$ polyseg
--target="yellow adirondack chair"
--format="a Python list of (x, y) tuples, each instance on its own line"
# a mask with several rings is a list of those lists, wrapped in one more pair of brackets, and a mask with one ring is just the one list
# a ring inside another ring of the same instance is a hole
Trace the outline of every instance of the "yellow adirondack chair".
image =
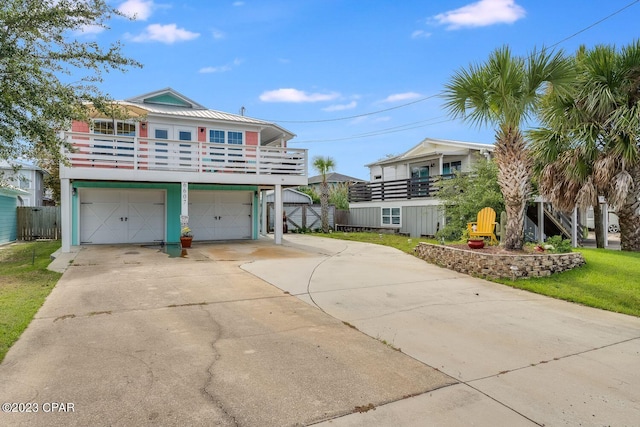
[(495, 221), (496, 217), (496, 213), (491, 207), (485, 207), (477, 213), (477, 222), (469, 222), (467, 226), (470, 238), (485, 237), (489, 237), (492, 243), (498, 244), (498, 241), (494, 232), (497, 223)]

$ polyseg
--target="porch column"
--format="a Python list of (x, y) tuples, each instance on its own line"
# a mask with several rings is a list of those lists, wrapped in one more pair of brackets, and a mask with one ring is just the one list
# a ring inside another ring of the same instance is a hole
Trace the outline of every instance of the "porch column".
[(60, 179), (61, 192), (60, 196), (61, 200), (61, 246), (62, 252), (67, 253), (71, 251), (72, 241), (72, 229), (73, 225), (71, 211), (72, 213), (72, 202), (73, 204), (71, 184), (69, 179)]
[(537, 205), (538, 211), (538, 242), (543, 244), (544, 240), (544, 204), (543, 200), (539, 200)]
[[(443, 160), (444, 154), (441, 154), (439, 158), (439, 175), (443, 175), (443, 170), (444, 158)], [(450, 173), (452, 172), (450, 169)]]
[(274, 232), (275, 244), (279, 245), (282, 244), (283, 228), (283, 205), (282, 184), (276, 184), (274, 191)]
[(576, 205), (573, 210), (572, 215), (571, 222), (572, 220), (571, 229), (571, 237), (572, 245), (574, 248), (578, 246), (577, 237), (577, 230), (578, 216), (577, 211), (578, 209)]
[(267, 212), (268, 208), (266, 196), (266, 190), (260, 190), (261, 210), (261, 218), (260, 235), (267, 235), (268, 231), (267, 216)]
[(181, 214), (180, 218), (181, 228), (187, 225), (189, 220), (188, 205), (188, 182), (181, 182)]

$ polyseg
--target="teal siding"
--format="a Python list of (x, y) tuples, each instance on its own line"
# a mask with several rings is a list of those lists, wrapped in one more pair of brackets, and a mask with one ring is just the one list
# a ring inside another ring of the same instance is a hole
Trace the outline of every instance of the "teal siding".
[(0, 195), (0, 243), (5, 243), (15, 241), (17, 238), (17, 199), (16, 197)]

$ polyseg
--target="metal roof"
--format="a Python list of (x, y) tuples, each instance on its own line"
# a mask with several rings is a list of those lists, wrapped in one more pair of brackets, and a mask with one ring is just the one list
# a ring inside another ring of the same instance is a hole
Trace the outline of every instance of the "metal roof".
[[(267, 143), (280, 138), (287, 140), (297, 136), (288, 130), (274, 123), (245, 116), (239, 115), (208, 109), (174, 90), (171, 87), (137, 96), (119, 102), (120, 105), (129, 105), (146, 110), (148, 114), (157, 115), (210, 120), (220, 122), (255, 125), (262, 128), (263, 137), (263, 142)], [(168, 95), (177, 98), (183, 105), (173, 105), (170, 103), (149, 102), (150, 99), (161, 97), (163, 95)], [(189, 107), (184, 105), (189, 103)]]

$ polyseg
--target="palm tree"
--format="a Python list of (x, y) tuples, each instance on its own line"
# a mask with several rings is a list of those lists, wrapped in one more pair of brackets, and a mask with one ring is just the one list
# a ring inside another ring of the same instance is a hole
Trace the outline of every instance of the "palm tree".
[(507, 249), (521, 249), (524, 242), (524, 220), (526, 203), (531, 191), (532, 158), (526, 141), (520, 128), (536, 112), (543, 90), (552, 90), (560, 92), (572, 81), (572, 69), (568, 60), (560, 53), (551, 54), (544, 50), (539, 52), (535, 51), (525, 58), (513, 56), (508, 47), (502, 47), (492, 53), (486, 63), (478, 65), (472, 65), (455, 73), (452, 79), (445, 87), (444, 96), (446, 109), (453, 118), (460, 118), (477, 126), (494, 125), (496, 130), (496, 138), (494, 154), (498, 170), (498, 182), (504, 197), (507, 221), (504, 244)]
[(313, 167), (322, 175), (320, 202), (321, 200), (321, 214), (322, 230), (325, 234), (329, 232), (328, 209), (328, 204), (329, 194), (328, 185), (326, 179), (326, 174), (335, 168), (335, 162), (333, 158), (327, 156), (327, 157), (316, 156), (313, 160)]
[[(531, 133), (537, 158), (546, 165), (541, 170), (541, 191), (562, 207), (568, 209), (573, 205), (592, 205), (597, 218), (599, 214), (598, 196), (603, 195), (618, 214), (621, 231), (621, 246), (623, 250), (640, 251), (640, 157), (638, 144), (640, 135), (640, 42), (637, 41), (617, 52), (614, 46), (598, 46), (588, 51), (582, 46), (578, 51), (574, 60), (577, 73), (574, 86), (569, 96), (548, 95), (545, 100), (541, 116), (543, 127)], [(602, 248), (605, 230), (596, 222), (596, 237), (598, 246)]]

